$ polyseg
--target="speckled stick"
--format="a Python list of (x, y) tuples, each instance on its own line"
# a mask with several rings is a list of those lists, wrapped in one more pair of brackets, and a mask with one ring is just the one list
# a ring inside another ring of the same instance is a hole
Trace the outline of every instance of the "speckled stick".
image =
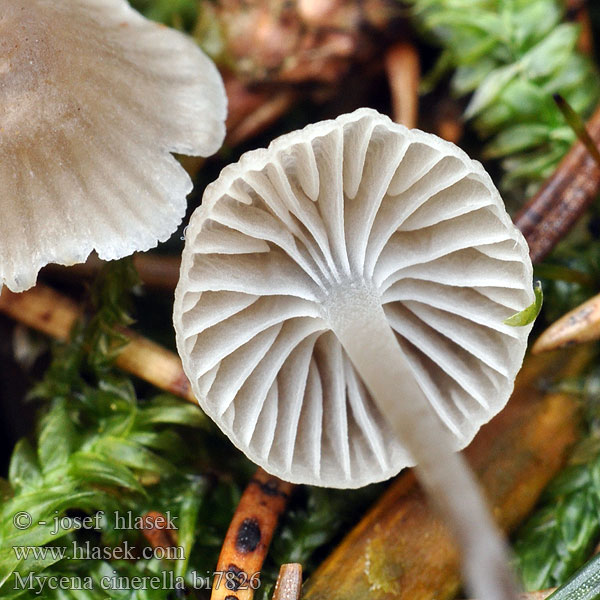
[(211, 600), (252, 600), (256, 586), (259, 584), (259, 574), (273, 536), (280, 515), (284, 510), (294, 486), (268, 474), (259, 468), (243, 493), (225, 538), (217, 565), (212, 591)]

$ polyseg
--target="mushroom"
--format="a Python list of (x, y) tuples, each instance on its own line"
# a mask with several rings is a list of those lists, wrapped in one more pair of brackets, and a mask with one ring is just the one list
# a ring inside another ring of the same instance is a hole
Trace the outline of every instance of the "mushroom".
[(174, 233), (186, 210), (186, 196), (192, 188), (191, 180), (170, 152), (207, 156), (217, 151), (223, 140), (226, 99), (221, 78), (212, 61), (187, 36), (145, 19), (124, 0), (2, 0), (0, 11), (0, 196), (0, 288), (3, 283), (16, 292), (33, 286), (40, 268), (49, 262), (72, 264), (84, 261), (93, 249), (106, 261), (151, 248)]
[(470, 442), (481, 425), (502, 409), (509, 397), (526, 348), (530, 327), (512, 328), (502, 321), (533, 302), (532, 269), (525, 241), (508, 216), (498, 192), (484, 169), (457, 147), (430, 134), (398, 125), (371, 109), (364, 109), (282, 136), (267, 148), (248, 152), (206, 189), (202, 206), (193, 214), (187, 233), (173, 316), (179, 352), (199, 403), (238, 448), (268, 472), (293, 482), (350, 489), (388, 478), (416, 463), (420, 480), (438, 506), (463, 551), (465, 575), (476, 597), (501, 600), (513, 597), (513, 577), (506, 564), (506, 550), (491, 521), (472, 475), (458, 451)]

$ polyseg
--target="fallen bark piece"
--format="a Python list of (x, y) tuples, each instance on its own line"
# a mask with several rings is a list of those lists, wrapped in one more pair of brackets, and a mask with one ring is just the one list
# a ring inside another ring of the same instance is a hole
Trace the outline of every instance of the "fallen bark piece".
[(259, 583), (259, 575), (281, 513), (285, 510), (289, 497), (294, 486), (271, 475), (259, 468), (243, 493), (225, 538), (216, 569), (218, 575), (214, 579), (211, 600), (251, 600)]
[[(448, 600), (454, 597), (460, 588), (459, 558), (448, 533), (429, 506), (412, 473), (408, 472), (398, 478), (380, 500), (325, 561), (305, 585), (303, 600)], [(579, 420), (576, 400), (565, 394), (543, 394), (536, 385), (541, 376), (572, 376), (580, 372), (591, 358), (591, 349), (582, 347), (568, 357), (563, 352), (528, 358), (517, 380), (515, 391), (506, 409), (481, 431), (466, 451), (467, 458), (477, 474), (490, 502), (496, 522), (505, 531), (510, 531), (528, 514), (545, 486), (562, 465), (572, 444), (577, 438)]]
[(301, 592), (302, 580), (302, 566), (297, 563), (290, 563), (281, 566), (273, 595), (271, 600), (299, 600)]
[[(46, 286), (38, 285), (28, 291), (18, 294), (4, 288), (0, 296), (0, 311), (17, 321), (61, 341), (67, 341), (75, 321), (81, 316), (81, 308), (69, 298)], [(123, 329), (122, 333), (130, 340), (116, 359), (117, 366), (165, 391), (169, 392), (193, 403), (198, 403), (191, 391), (188, 380), (183, 371), (179, 357), (174, 353), (128, 329)]]
[(597, 295), (566, 314), (555, 322), (542, 333), (532, 348), (532, 353), (537, 354), (575, 344), (596, 340), (600, 338), (600, 295)]

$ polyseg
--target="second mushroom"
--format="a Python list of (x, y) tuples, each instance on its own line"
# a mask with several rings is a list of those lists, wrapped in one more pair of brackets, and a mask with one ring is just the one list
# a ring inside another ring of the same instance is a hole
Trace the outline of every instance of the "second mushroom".
[(166, 241), (179, 225), (186, 211), (186, 197), (192, 188), (191, 179), (171, 153), (208, 156), (220, 149), (225, 133), (226, 100), (223, 83), (216, 67), (191, 38), (141, 17), (125, 0), (0, 0), (0, 284), (18, 293), (35, 285), (39, 270), (48, 263), (70, 265), (85, 261), (94, 249), (102, 260), (112, 260), (155, 247), (159, 241)]
[(406, 466), (417, 465), (419, 477), (462, 548), (465, 577), (474, 595), (489, 600), (514, 599), (516, 587), (506, 561), (506, 548), (496, 531), (472, 475), (456, 451), (468, 445), (481, 425), (504, 407), (522, 361), (530, 327), (510, 328), (502, 320), (533, 302), (531, 264), (526, 243), (506, 213), (501, 198), (483, 168), (455, 146), (432, 135), (402, 127), (373, 110), (365, 109), (279, 137), (268, 148), (247, 153), (210, 185), (189, 226), (175, 305), (174, 320), (182, 362), (201, 406), (241, 450), (270, 473), (293, 482), (335, 487), (358, 487), (393, 476)]

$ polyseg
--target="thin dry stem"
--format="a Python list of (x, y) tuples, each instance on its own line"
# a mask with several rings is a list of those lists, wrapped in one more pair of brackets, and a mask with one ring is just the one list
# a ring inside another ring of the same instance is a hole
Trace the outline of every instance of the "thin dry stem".
[[(574, 224), (594, 200), (600, 190), (600, 168), (582, 143), (578, 141), (564, 158), (554, 173), (545, 183), (539, 191), (521, 210), (515, 217), (515, 224), (523, 233), (529, 245), (531, 258), (534, 263), (541, 262), (561, 239), (568, 233)], [(600, 106), (587, 124), (588, 131), (596, 144), (600, 144)]]
[(420, 76), (420, 64), (418, 51), (412, 43), (402, 41), (392, 46), (385, 55), (385, 64), (391, 95), (393, 117), (395, 121), (404, 125), (409, 128), (417, 127), (418, 117), (418, 92)]
[(555, 322), (541, 334), (532, 348), (532, 353), (537, 354), (575, 344), (596, 340), (600, 338), (600, 295), (597, 295), (566, 314)]

